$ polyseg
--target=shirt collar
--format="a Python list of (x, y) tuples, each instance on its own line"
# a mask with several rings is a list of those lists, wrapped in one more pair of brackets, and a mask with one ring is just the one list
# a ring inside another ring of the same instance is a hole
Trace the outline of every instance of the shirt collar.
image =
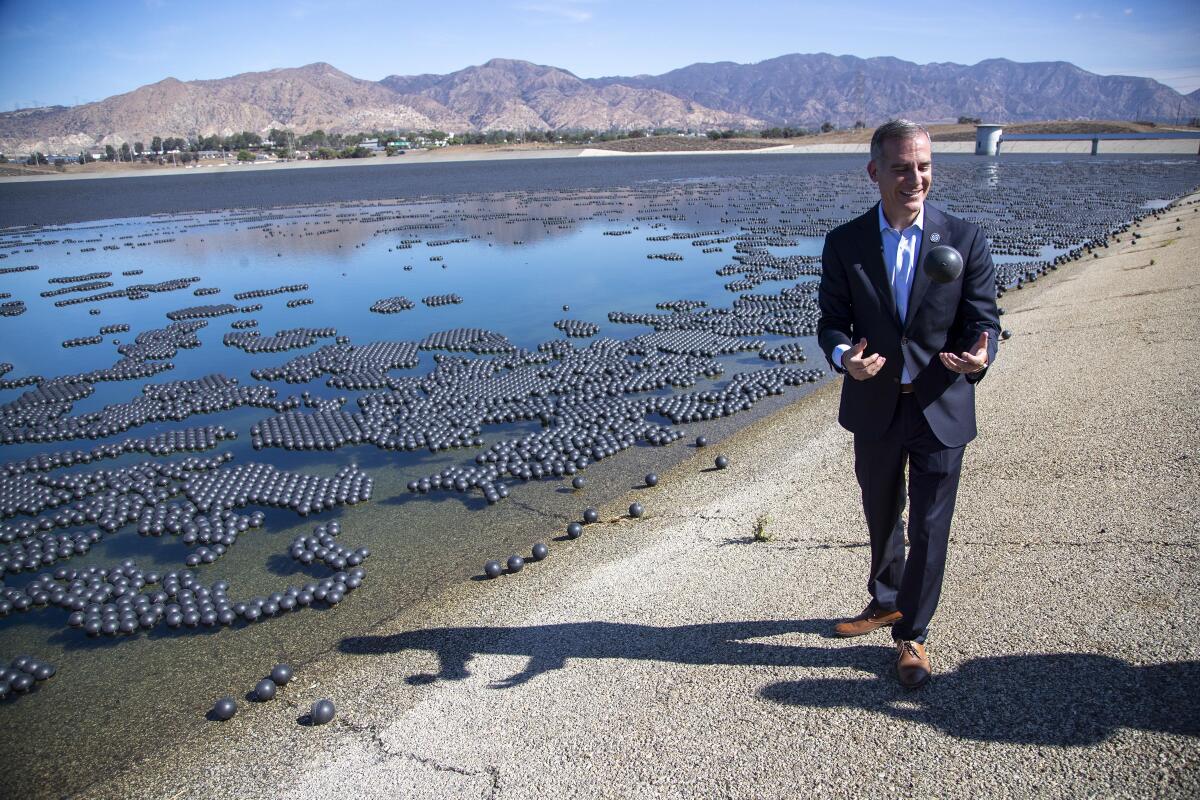
[[(877, 204), (880, 231), (895, 230), (888, 222), (882, 207), (882, 201)], [(924, 206), (922, 203), (922, 207), (915, 221), (909, 227), (904, 229), (906, 231), (913, 228), (923, 231), (924, 213)]]

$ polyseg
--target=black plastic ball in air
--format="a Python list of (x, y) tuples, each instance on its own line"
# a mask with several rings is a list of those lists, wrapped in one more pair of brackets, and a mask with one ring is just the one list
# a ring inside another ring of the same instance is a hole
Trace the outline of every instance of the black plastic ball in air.
[(946, 245), (939, 245), (932, 248), (925, 258), (923, 263), (926, 274), (936, 283), (943, 284), (952, 282), (960, 277), (963, 271), (964, 264), (961, 254), (953, 247)]

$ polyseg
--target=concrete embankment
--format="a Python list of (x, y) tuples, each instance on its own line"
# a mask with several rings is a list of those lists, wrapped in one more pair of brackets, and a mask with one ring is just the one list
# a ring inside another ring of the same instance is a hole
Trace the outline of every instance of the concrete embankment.
[[(885, 631), (848, 642), (827, 638), (834, 619), (861, 610), (868, 557), (848, 435), (836, 425), (836, 382), (720, 446), (732, 467), (711, 471), (714, 448), (699, 451), (640, 497), (648, 516), (635, 522), (611, 506), (574, 546), (513, 577), (464, 583), (437, 599), (420, 619), (398, 618), (306, 666), (275, 702), (246, 709), (229, 723), (200, 725), (192, 738), (92, 788), (93, 797), (766, 797), (923, 795), (944, 797), (1197, 796), (1200, 792), (1200, 644), (1192, 630), (1194, 598), (1200, 595), (1200, 374), (1195, 355), (1200, 344), (1200, 194), (1114, 240), (1103, 257), (1070, 264), (1001, 300), (1012, 336), (978, 392), (980, 437), (968, 447), (943, 598), (929, 641), (936, 676), (922, 691), (904, 692), (893, 679), (893, 651)], [(301, 727), (296, 721), (319, 696), (335, 699), (340, 716), (327, 727)], [(753, 540), (760, 518), (770, 542)]]

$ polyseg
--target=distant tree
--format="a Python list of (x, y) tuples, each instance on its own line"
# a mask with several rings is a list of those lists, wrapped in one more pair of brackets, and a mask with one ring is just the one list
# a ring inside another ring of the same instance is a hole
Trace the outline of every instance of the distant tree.
[(337, 152), (328, 147), (320, 147), (315, 152), (310, 154), (310, 158), (315, 158), (321, 160), (325, 160), (337, 158)]
[(833, 123), (829, 121), (824, 121), (820, 127), (820, 131), (823, 133), (828, 133), (834, 131), (835, 127)]
[(1200, 128), (1200, 117), (1194, 117), (1189, 120), (1188, 125), (1190, 127)]
[(243, 162), (247, 162), (256, 160), (254, 154), (244, 149), (240, 149), (237, 154), (237, 160)]
[(105, 160), (112, 162), (117, 160), (117, 152), (115, 148), (111, 145), (105, 144)]
[(36, 152), (28, 157), (26, 161), (27, 165), (48, 165), (48, 161), (45, 155), (40, 152)]
[(91, 160), (89, 156), (86, 151), (81, 151), (77, 159), (77, 164), (84, 165), (90, 163)]
[(163, 152), (163, 139), (159, 136), (153, 136), (151, 144), (151, 148), (152, 152), (159, 153)]
[(120, 148), (120, 161), (132, 161), (132, 151), (128, 143), (123, 143)]
[(721, 138), (721, 132), (717, 130), (711, 130), (707, 132), (707, 137), (711, 140), (717, 140)]
[(7, 163), (8, 163), (8, 159), (7, 156), (2, 153), (0, 153), (0, 164)]
[(188, 151), (185, 151), (180, 154), (179, 159), (185, 165), (189, 163), (194, 160), (198, 160), (198, 158)]
[(861, 130), (866, 128), (866, 123), (861, 120), (857, 120), (853, 126), (855, 130)]
[(291, 131), (272, 128), (269, 132), (267, 138), (273, 146), (278, 149), (287, 148), (290, 144), (293, 135)]
[(627, 132), (627, 138), (642, 138), (646, 137), (646, 131), (639, 129), (635, 129)]
[(981, 118), (968, 116), (959, 116), (957, 119), (957, 123), (961, 125), (977, 125), (981, 123)]
[(135, 142), (133, 147), (135, 152), (139, 157), (142, 156), (145, 150), (145, 146), (143, 142), (139, 141)]
[(60, 171), (64, 171), (67, 162), (65, 158), (57, 158), (54, 162), (55, 168)]

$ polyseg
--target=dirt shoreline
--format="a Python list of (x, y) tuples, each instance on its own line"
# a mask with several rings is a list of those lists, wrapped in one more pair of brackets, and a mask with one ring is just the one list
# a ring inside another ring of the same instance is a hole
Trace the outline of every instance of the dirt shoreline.
[[(950, 797), (1091, 795), (1194, 796), (1200, 789), (1200, 713), (1193, 685), (1200, 676), (1200, 642), (1174, 620), (1186, 618), (1200, 585), (1195, 556), (1200, 546), (1200, 375), (1189, 360), (1148, 363), (1148, 352), (1190, 352), (1200, 339), (1200, 278), (1193, 267), (1200, 244), (1200, 195), (1192, 195), (1161, 219), (1148, 219), (1096, 258), (1073, 263), (1002, 299), (1004, 326), (1015, 331), (979, 392), (980, 438), (968, 448), (944, 597), (930, 640), (936, 679), (920, 693), (904, 693), (891, 679), (892, 653), (884, 633), (845, 643), (825, 637), (832, 620), (861, 606), (866, 559), (848, 435), (836, 425), (836, 382), (711, 449), (696, 450), (653, 489), (638, 493), (648, 516), (634, 522), (612, 503), (582, 539), (514, 577), (462, 583), (298, 670), (298, 678), (275, 702), (248, 707), (228, 724), (198, 721), (186, 740), (88, 788), (88, 797), (313, 797), (351, 790), (360, 797), (739, 797), (915, 793)], [(336, 699), (337, 722), (313, 729), (296, 723), (317, 697)], [(750, 532), (762, 514), (772, 542), (754, 542)], [(718, 449), (733, 461), (724, 472), (709, 469)]]

